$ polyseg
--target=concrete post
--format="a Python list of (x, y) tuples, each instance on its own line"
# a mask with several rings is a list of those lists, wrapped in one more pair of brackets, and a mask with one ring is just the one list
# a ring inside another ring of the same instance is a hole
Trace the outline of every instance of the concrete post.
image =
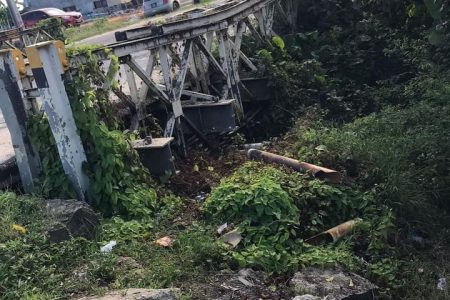
[(41, 43), (27, 47), (26, 51), (37, 85), (40, 90), (43, 103), (43, 107), (48, 116), (50, 127), (56, 142), (59, 154), (64, 170), (77, 194), (79, 200), (87, 201), (87, 193), (89, 186), (89, 180), (82, 170), (82, 164), (87, 161), (84, 149), (80, 137), (78, 133), (62, 77), (64, 73), (64, 68), (68, 65), (65, 59), (64, 46), (60, 41), (52, 41)]
[(40, 162), (38, 153), (33, 147), (27, 134), (26, 125), (27, 127), (27, 114), (24, 94), (22, 93), (21, 76), (25, 74), (25, 66), (22, 55), (19, 50), (5, 50), (0, 52), (0, 109), (2, 110), (4, 118), (11, 136), (13, 146), (23, 188), (26, 193), (31, 193), (33, 189), (33, 181), (39, 176), (40, 170)]

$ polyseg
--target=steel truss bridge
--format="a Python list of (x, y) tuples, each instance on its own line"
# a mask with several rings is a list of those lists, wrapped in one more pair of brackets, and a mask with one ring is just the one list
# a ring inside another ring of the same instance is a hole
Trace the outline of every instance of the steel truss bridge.
[[(152, 25), (115, 33), (116, 43), (106, 46), (119, 60), (126, 78), (126, 89), (111, 89), (115, 95), (127, 105), (132, 115), (131, 129), (137, 129), (148, 116), (148, 107), (157, 103), (166, 113), (163, 124), (164, 136), (153, 138), (153, 148), (164, 148), (175, 138), (175, 143), (182, 155), (186, 153), (184, 137), (186, 133), (195, 135), (205, 143), (210, 144), (207, 134), (233, 131), (245, 115), (243, 99), (255, 100), (263, 93), (242, 75), (257, 72), (257, 68), (241, 49), (244, 34), (249, 33), (261, 44), (267, 43), (276, 34), (273, 30), (274, 16), (277, 12), (285, 23), (294, 29), (296, 23), (298, 0), (232, 0), (222, 2), (208, 9), (188, 12), (176, 19), (160, 25)], [(31, 191), (34, 179), (40, 174), (40, 160), (30, 141), (25, 125), (29, 114), (37, 111), (36, 98), (41, 100), (58, 147), (58, 151), (65, 171), (80, 199), (85, 200), (89, 182), (81, 167), (86, 157), (72, 114), (64, 83), (79, 66), (87, 61), (83, 55), (72, 57), (69, 62), (65, 57), (62, 43), (50, 41), (27, 46), (26, 55), (17, 49), (3, 50), (0, 54), (0, 106), (11, 134), (24, 191)], [(96, 58), (108, 64), (104, 48), (92, 52)], [(147, 59), (143, 67), (138, 61), (138, 57)]]

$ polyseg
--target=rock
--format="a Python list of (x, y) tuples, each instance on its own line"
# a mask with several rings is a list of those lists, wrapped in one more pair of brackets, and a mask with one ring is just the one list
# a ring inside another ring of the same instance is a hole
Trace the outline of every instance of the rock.
[(78, 298), (78, 300), (175, 300), (179, 299), (180, 291), (179, 289), (153, 289), (133, 288), (129, 288), (131, 289), (126, 289), (111, 291), (102, 296), (98, 296)]
[(55, 242), (61, 242), (74, 237), (83, 237), (87, 239), (92, 239), (96, 237), (98, 227), (100, 223), (98, 216), (87, 203), (72, 199), (70, 200), (53, 199), (45, 201), (45, 211), (50, 223), (47, 228), (46, 233), (50, 241)]
[(127, 272), (127, 271), (139, 269), (143, 269), (142, 265), (141, 265), (134, 259), (130, 257), (121, 256), (117, 258), (116, 265), (116, 266), (120, 272)]
[[(364, 278), (354, 273), (345, 272), (338, 268), (330, 269), (309, 268), (295, 274), (291, 281), (291, 285), (297, 295), (312, 296), (321, 297), (318, 299), (329, 300), (340, 300), (345, 299), (350, 300), (358, 300), (373, 299), (373, 290), (378, 288), (376, 286)], [(312, 298), (293, 298), (297, 300), (303, 299), (304, 300)]]
[(271, 299), (275, 300), (280, 299), (288, 299), (275, 290), (272, 290), (267, 281), (263, 272), (255, 271), (248, 269), (243, 269), (238, 272), (239, 273), (222, 271), (219, 276), (227, 279), (217, 284), (216, 291), (220, 292), (221, 296), (209, 297), (207, 299), (223, 300), (236, 299), (256, 300), (263, 299)]

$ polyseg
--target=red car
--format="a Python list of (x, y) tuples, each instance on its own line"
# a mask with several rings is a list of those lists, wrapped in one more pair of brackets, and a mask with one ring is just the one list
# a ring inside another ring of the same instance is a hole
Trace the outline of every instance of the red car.
[(22, 14), (22, 19), (26, 28), (34, 27), (40, 21), (49, 18), (60, 18), (65, 26), (79, 26), (83, 21), (83, 17), (81, 13), (77, 12), (66, 12), (62, 10), (55, 8), (44, 8), (40, 9), (34, 10)]

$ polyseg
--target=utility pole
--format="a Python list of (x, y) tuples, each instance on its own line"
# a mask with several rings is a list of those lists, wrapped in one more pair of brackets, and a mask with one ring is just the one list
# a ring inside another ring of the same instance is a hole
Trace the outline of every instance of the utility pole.
[(13, 1), (15, 0), (6, 0), (8, 8), (9, 11), (14, 23), (15, 27), (20, 31), (22, 31), (24, 28), (23, 20), (22, 19), (15, 2)]

